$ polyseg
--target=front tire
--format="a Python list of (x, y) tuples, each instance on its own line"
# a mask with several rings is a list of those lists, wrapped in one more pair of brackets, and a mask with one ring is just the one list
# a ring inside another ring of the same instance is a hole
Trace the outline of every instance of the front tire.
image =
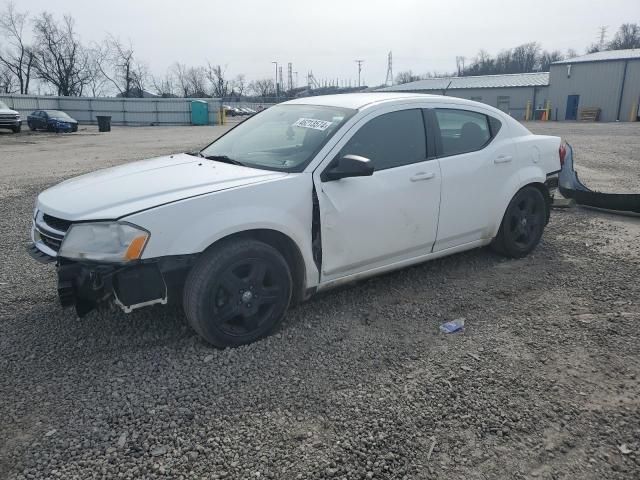
[(16, 134), (21, 132), (21, 126), (15, 126), (17, 127), (12, 127), (12, 129), (13, 133), (17, 133)]
[(498, 234), (492, 243), (492, 248), (498, 253), (511, 258), (521, 258), (529, 254), (538, 244), (542, 235), (547, 218), (547, 204), (540, 190), (532, 186), (526, 186), (516, 193), (508, 206), (501, 224)]
[(293, 283), (289, 266), (281, 254), (273, 247), (257, 240), (248, 239), (224, 243), (204, 253), (188, 275), (185, 284), (183, 296), (184, 310), (190, 325), (204, 340), (219, 348), (233, 347), (253, 342), (265, 336), (277, 326), (285, 315), (291, 300)]

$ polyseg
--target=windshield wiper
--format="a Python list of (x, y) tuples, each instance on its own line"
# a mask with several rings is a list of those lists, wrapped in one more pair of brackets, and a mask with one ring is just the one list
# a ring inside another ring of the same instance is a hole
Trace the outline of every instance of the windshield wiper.
[(208, 160), (218, 161), (220, 162), (232, 164), (234, 165), (245, 166), (242, 162), (236, 160), (231, 158), (226, 155), (211, 155), (207, 156), (203, 155), (200, 152), (200, 156)]

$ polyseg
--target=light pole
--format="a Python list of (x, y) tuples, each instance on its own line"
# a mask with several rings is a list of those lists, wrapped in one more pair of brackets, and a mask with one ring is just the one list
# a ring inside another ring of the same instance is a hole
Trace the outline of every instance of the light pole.
[(273, 61), (270, 63), (275, 64), (275, 88), (276, 98), (278, 98), (279, 94), (278, 89), (279, 91), (278, 84), (278, 63), (277, 61)]

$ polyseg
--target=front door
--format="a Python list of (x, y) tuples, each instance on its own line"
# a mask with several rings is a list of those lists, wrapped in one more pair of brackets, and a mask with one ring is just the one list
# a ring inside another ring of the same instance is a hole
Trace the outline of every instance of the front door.
[(569, 95), (567, 99), (567, 104), (566, 109), (565, 120), (577, 120), (578, 109), (579, 101), (579, 95)]
[[(327, 281), (430, 253), (436, 237), (439, 210), (441, 177), (438, 160), (427, 158), (426, 136), (422, 111), (416, 108), (399, 110), (397, 106), (363, 119), (341, 140), (314, 173), (314, 181), (319, 203), (321, 222), (322, 258), (321, 281)], [(375, 169), (373, 176), (348, 178), (322, 182), (320, 176), (331, 160), (350, 154), (369, 158)]]

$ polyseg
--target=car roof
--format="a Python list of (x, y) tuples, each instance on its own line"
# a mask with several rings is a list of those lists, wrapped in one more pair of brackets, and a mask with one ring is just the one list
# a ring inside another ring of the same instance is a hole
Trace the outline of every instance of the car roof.
[(296, 99), (285, 102), (287, 104), (298, 104), (328, 106), (356, 109), (359, 109), (372, 104), (386, 102), (399, 101), (413, 99), (423, 101), (429, 99), (438, 100), (442, 100), (442, 96), (437, 95), (394, 92), (368, 92), (366, 93), (353, 93), (306, 97)]

